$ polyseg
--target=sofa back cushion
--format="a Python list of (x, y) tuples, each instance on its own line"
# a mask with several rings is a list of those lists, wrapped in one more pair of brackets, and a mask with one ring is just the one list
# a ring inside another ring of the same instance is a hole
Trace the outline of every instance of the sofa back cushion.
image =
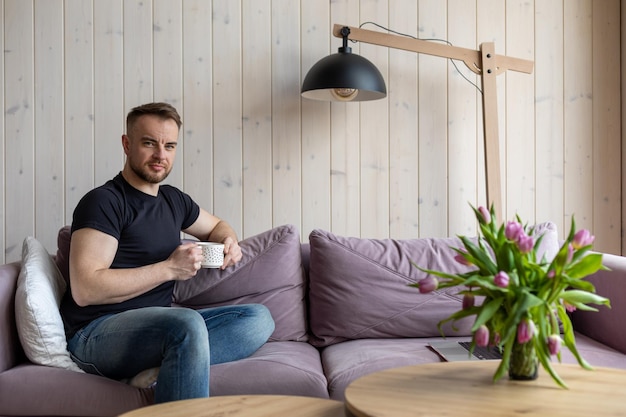
[[(305, 293), (306, 285), (301, 259), (300, 236), (298, 230), (292, 225), (283, 225), (240, 241), (243, 257), (239, 263), (223, 271), (219, 269), (201, 269), (193, 279), (177, 282), (175, 286), (173, 304), (197, 309), (230, 304), (257, 303), (263, 304), (270, 310), (276, 325), (270, 340), (289, 341), (304, 341), (308, 340), (306, 317)], [(56, 259), (57, 267), (69, 283), (69, 252), (71, 232), (68, 225), (59, 230)]]
[[(422, 268), (458, 274), (470, 270), (453, 259), (456, 254), (452, 247), (458, 248), (462, 246), (459, 238), (430, 238), (399, 240), (344, 237), (319, 229), (313, 231), (309, 237), (310, 247), (309, 296), (311, 336), (310, 343), (321, 347), (352, 339), (412, 337), (435, 337), (441, 335), (437, 326), (438, 322), (462, 308), (462, 296), (457, 294), (461, 288), (454, 287), (423, 294), (409, 284), (417, 282), (428, 275), (414, 266), (411, 261)], [(553, 257), (558, 251), (556, 228), (551, 222), (535, 227), (535, 233), (545, 235), (537, 253)], [(470, 336), (473, 316), (453, 323), (447, 323), (442, 328), (446, 336)]]
[[(420, 294), (418, 289), (407, 286), (427, 276), (412, 265), (411, 261), (424, 268), (460, 272), (468, 269), (454, 261), (454, 253), (449, 247), (461, 245), (457, 238), (396, 240), (388, 239), (367, 239), (339, 236), (319, 229), (311, 232), (309, 237), (310, 247), (310, 287), (309, 291), (311, 338), (310, 343), (320, 347), (351, 339), (409, 337), (431, 337), (440, 335), (436, 323), (461, 308), (462, 298), (456, 294), (460, 289), (452, 288), (435, 291), (429, 294)], [(468, 319), (457, 323), (458, 331), (453, 333), (449, 326), (445, 327), (447, 335), (470, 335), (471, 323)]]
[(239, 263), (224, 270), (216, 269), (201, 269), (193, 279), (176, 282), (173, 299), (176, 304), (197, 309), (230, 304), (257, 303), (265, 305), (270, 311), (275, 322), (275, 330), (270, 339), (274, 341), (306, 341), (308, 337), (307, 332), (305, 294), (306, 284), (302, 262), (299, 232), (293, 225), (283, 225), (239, 242), (244, 257)]

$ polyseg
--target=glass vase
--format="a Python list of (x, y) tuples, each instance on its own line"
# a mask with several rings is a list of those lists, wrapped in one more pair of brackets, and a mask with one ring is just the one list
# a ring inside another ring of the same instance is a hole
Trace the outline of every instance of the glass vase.
[(538, 375), (538, 370), (539, 362), (534, 345), (531, 341), (521, 344), (515, 341), (512, 350), (509, 365), (509, 378), (512, 380), (535, 380)]

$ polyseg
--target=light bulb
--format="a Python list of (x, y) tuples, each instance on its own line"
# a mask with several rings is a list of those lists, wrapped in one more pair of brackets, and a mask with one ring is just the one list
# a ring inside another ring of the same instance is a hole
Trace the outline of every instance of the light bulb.
[(331, 89), (331, 93), (334, 98), (340, 101), (352, 101), (357, 95), (359, 91), (358, 89), (348, 88), (333, 88), (335, 89)]

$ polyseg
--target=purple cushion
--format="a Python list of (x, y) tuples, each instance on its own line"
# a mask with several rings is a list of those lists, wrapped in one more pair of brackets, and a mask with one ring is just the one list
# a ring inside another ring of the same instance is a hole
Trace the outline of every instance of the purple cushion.
[(69, 284), (69, 256), (71, 236), (71, 226), (63, 226), (59, 231), (57, 238), (57, 250), (55, 260), (57, 266), (68, 286)]
[[(436, 238), (404, 240), (378, 239), (366, 239), (337, 236), (327, 231), (315, 230), (310, 235), (310, 286), (309, 299), (310, 307), (311, 343), (317, 346), (326, 346), (350, 339), (411, 337), (427, 337), (440, 336), (436, 323), (460, 309), (462, 300), (457, 294), (459, 288), (450, 288), (427, 294), (420, 294), (417, 289), (407, 286), (428, 276), (411, 264), (411, 260), (424, 268), (460, 272), (468, 269), (453, 260), (455, 253), (450, 247), (457, 247), (461, 244), (458, 238)], [(450, 326), (444, 326), (445, 333), (452, 336), (469, 335), (472, 321), (467, 319), (456, 323), (458, 331), (454, 332)]]
[(244, 258), (237, 264), (223, 271), (219, 269), (201, 269), (193, 279), (177, 282), (174, 291), (174, 300), (176, 304), (197, 309), (229, 304), (259, 303), (268, 307), (274, 319), (276, 326), (270, 340), (277, 341), (307, 341), (305, 300), (305, 277), (301, 262), (300, 239), (297, 229), (291, 225), (283, 225), (246, 239), (240, 242)]
[(328, 397), (327, 381), (322, 368), (319, 351), (308, 343), (284, 341), (286, 342), (272, 342), (264, 344), (261, 348), (249, 357), (237, 361), (211, 365), (210, 386), (210, 396), (253, 394), (289, 395), (310, 396), (324, 398)]
[[(310, 251), (309, 292), (311, 343), (320, 347), (327, 346), (346, 340), (371, 338), (424, 337), (440, 336), (437, 323), (462, 308), (462, 297), (458, 295), (459, 286), (435, 291), (429, 294), (420, 294), (417, 289), (407, 286), (424, 278), (428, 275), (412, 265), (411, 261), (425, 269), (445, 271), (449, 273), (461, 273), (470, 269), (453, 260), (456, 253), (452, 248), (462, 247), (462, 242), (457, 238), (429, 238), (398, 240), (343, 237), (318, 229), (311, 232), (309, 237)], [(534, 236), (544, 235), (537, 252), (539, 257), (544, 255), (551, 260), (558, 251), (558, 239), (556, 227), (552, 222), (538, 224), (534, 229)], [(442, 327), (446, 336), (468, 336), (475, 317), (468, 317), (453, 324), (449, 322)]]

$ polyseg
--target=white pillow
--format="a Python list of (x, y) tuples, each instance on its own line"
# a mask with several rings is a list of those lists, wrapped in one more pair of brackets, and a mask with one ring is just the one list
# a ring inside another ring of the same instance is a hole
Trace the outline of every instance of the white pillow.
[(18, 334), (24, 351), (28, 359), (35, 364), (57, 367), (83, 372), (71, 359), (69, 354), (62, 320), (59, 310), (61, 300), (66, 288), (66, 284), (56, 265), (47, 251), (42, 244), (32, 237), (28, 237), (23, 241), (22, 256), (22, 264), (18, 279), (15, 300), (15, 313)]

